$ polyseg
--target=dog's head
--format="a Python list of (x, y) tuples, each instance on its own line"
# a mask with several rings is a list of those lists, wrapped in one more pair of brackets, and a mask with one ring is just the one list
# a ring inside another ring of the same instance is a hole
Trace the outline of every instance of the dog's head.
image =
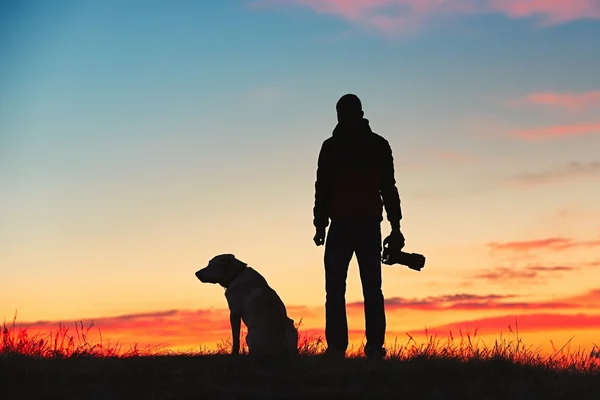
[(209, 283), (218, 284), (226, 288), (236, 276), (246, 268), (247, 264), (239, 260), (232, 254), (222, 254), (216, 256), (210, 260), (207, 266), (199, 270), (195, 273), (196, 277), (203, 283)]

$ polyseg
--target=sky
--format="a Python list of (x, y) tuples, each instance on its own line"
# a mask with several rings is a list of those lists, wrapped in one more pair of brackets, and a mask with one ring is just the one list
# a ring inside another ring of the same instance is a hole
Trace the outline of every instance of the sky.
[[(62, 1), (1, 2), (0, 8), (0, 316), (35, 331), (80, 321), (93, 321), (106, 337), (126, 343), (163, 344), (176, 348), (211, 346), (230, 335), (223, 288), (198, 282), (193, 273), (219, 253), (232, 253), (262, 274), (285, 302), (290, 316), (308, 334), (323, 335), (324, 299), (323, 247), (313, 245), (312, 211), (318, 152), (336, 124), (335, 103), (345, 93), (357, 93), (373, 130), (386, 138), (392, 147), (398, 188), (402, 202), (405, 251), (425, 254), (428, 263), (420, 273), (398, 265), (383, 267), (383, 285), (388, 323), (387, 343), (428, 332), (443, 336), (465, 329), (491, 339), (517, 331), (533, 345), (546, 347), (570, 340), (585, 348), (600, 343), (600, 157), (600, 51), (600, 0), (394, 0)], [(364, 318), (356, 258), (350, 264), (346, 299), (353, 344), (363, 340)], [(389, 234), (389, 224), (383, 220), (383, 235)]]

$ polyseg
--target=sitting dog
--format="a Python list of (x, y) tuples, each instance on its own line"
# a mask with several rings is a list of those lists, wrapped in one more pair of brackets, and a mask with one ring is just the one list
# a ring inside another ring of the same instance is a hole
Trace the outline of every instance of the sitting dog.
[(286, 309), (282, 301), (275, 291), (270, 287), (263, 276), (243, 262), (239, 260), (232, 254), (220, 254), (209, 261), (208, 266), (197, 271), (195, 275), (201, 282), (218, 284), (225, 288), (225, 295), (230, 311), (230, 321), (232, 332), (232, 355), (238, 355), (240, 348), (240, 336), (241, 320), (246, 326), (248, 331), (246, 339), (249, 355), (268, 356), (295, 356), (298, 352), (298, 333), (293, 320), (288, 317)]

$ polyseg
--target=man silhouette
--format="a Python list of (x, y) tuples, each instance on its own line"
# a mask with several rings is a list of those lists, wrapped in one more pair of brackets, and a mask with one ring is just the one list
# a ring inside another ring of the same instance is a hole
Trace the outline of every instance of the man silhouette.
[[(315, 198), (313, 211), (316, 233), (313, 239), (317, 246), (325, 244), (324, 260), (326, 297), (325, 308), (325, 333), (327, 344), (326, 355), (343, 358), (348, 345), (348, 331), (345, 298), (348, 267), (354, 252), (358, 262), (363, 293), (366, 333), (365, 355), (370, 358), (383, 358), (387, 354), (384, 345), (386, 323), (381, 272), (381, 231), (382, 213), (384, 205), (392, 230), (389, 238), (403, 248), (404, 238), (400, 230), (401, 211), (400, 200), (395, 180), (392, 152), (388, 141), (371, 130), (368, 120), (364, 118), (361, 101), (356, 95), (346, 94), (340, 98), (336, 106), (338, 123), (333, 131), (333, 135), (323, 142), (318, 159), (315, 188)], [(329, 230), (325, 241), (327, 225)]]

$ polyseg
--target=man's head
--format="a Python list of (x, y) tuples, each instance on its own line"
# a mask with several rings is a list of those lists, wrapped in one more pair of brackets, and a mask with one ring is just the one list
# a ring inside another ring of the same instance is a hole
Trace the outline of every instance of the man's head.
[(362, 105), (360, 99), (356, 95), (352, 94), (346, 94), (339, 99), (336, 105), (336, 107), (338, 122), (350, 122), (359, 120), (363, 118), (364, 114), (362, 109)]
[(232, 254), (222, 254), (216, 256), (210, 260), (207, 266), (199, 270), (195, 273), (196, 277), (203, 283), (209, 283), (218, 284), (226, 288), (236, 276), (246, 268), (247, 264), (239, 260)]

